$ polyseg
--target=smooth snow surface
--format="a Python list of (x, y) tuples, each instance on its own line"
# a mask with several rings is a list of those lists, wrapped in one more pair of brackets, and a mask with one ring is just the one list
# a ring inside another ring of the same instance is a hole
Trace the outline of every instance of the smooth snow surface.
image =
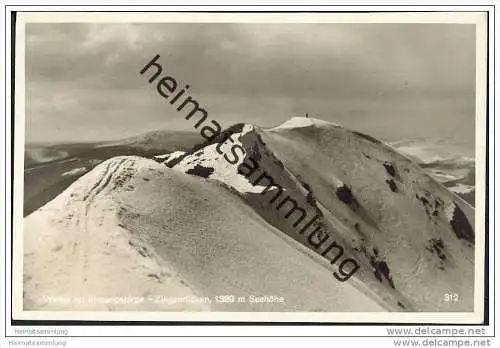
[[(472, 311), (474, 302), (474, 209), (420, 168), (418, 164), (376, 139), (321, 120), (293, 118), (280, 126), (266, 131), (248, 124), (230, 129), (233, 142), (245, 151), (236, 164), (230, 164), (215, 150), (219, 144), (226, 153), (232, 145), (214, 142), (191, 152), (156, 156), (165, 164), (139, 157), (117, 157), (102, 163), (76, 181), (60, 195), (25, 219), (24, 281), (25, 309), (67, 308), (88, 309), (88, 304), (56, 304), (42, 301), (43, 296), (91, 296), (112, 297), (127, 294), (146, 298), (155, 295), (212, 297), (223, 294), (242, 296), (280, 295), (286, 298), (283, 304), (240, 304), (239, 308), (223, 303), (185, 303), (174, 306), (155, 303), (129, 304), (91, 304), (98, 309), (111, 309), (259, 311), (441, 311), (449, 312)], [(343, 248), (342, 257), (357, 260), (360, 270), (343, 283), (331, 275), (339, 270), (339, 262), (332, 262), (323, 255), (325, 245), (312, 246), (313, 235), (309, 232), (300, 234), (295, 224), (298, 213), (289, 218), (284, 217), (290, 206), (278, 208), (277, 204), (285, 195), (303, 209), (309, 219), (315, 214), (319, 216), (313, 226), (321, 230), (321, 236)], [(256, 158), (260, 173), (248, 177), (238, 170), (238, 165), (249, 158)], [(266, 195), (261, 194), (270, 182), (256, 182), (255, 178), (263, 171), (284, 190), (270, 189)], [(451, 291), (460, 293), (461, 301), (456, 303), (442, 301), (444, 294)]]
[[(383, 307), (348, 283), (338, 282), (315, 255), (265, 222), (238, 198), (220, 186), (171, 169), (152, 160), (135, 157), (117, 157), (103, 163), (71, 185), (64, 193), (25, 219), (24, 250), (24, 309), (28, 309), (202, 311), (385, 311)], [(285, 299), (285, 303), (246, 303), (236, 304), (215, 302), (215, 297), (224, 294), (247, 297), (280, 295)], [(164, 298), (210, 298), (208, 303), (176, 303), (160, 302)], [(146, 300), (130, 302), (132, 298)]]
[(276, 127), (269, 129), (275, 131), (279, 130), (288, 129), (293, 129), (297, 128), (308, 127), (316, 125), (331, 125), (339, 127), (339, 125), (335, 123), (331, 122), (324, 121), (319, 119), (312, 118), (298, 117), (293, 117), (280, 125)]

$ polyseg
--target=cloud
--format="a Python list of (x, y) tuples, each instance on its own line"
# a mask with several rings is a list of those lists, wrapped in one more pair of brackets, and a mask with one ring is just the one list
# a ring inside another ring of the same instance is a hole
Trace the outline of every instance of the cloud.
[[(277, 123), (305, 110), (320, 112), (323, 119), (339, 117), (348, 124), (354, 122), (347, 114), (363, 115), (367, 125), (374, 124), (375, 118), (370, 116), (370, 109), (391, 114), (391, 105), (411, 105), (413, 115), (426, 108), (422, 104), (441, 105), (430, 111), (439, 113), (446, 123), (455, 114), (473, 110), (464, 100), (474, 104), (475, 78), (475, 49), (474, 26), (445, 24), (214, 24), (207, 23), (129, 24), (40, 24), (27, 24), (27, 68), (29, 140), (72, 139), (76, 137), (117, 137), (142, 129), (157, 127), (189, 129), (189, 124), (184, 125), (138, 72), (156, 53), (160, 54), (164, 71), (184, 84), (190, 84), (192, 94), (223, 124), (238, 120), (255, 123)], [(457, 111), (455, 100), (460, 100), (461, 109)]]

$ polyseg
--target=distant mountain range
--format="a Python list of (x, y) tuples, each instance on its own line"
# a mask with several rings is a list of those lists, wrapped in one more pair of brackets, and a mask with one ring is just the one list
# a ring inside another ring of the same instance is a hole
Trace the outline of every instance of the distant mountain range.
[(391, 143), (394, 148), (413, 159), (432, 176), (449, 189), (473, 205), (475, 204), (475, 155), (471, 146), (448, 139), (433, 139), (421, 138), (419, 139), (409, 139)]
[[(354, 312), (379, 311), (472, 311), (474, 304), (474, 208), (447, 187), (474, 184), (474, 162), (447, 158), (426, 158), (416, 142), (386, 144), (368, 135), (317, 119), (293, 118), (278, 127), (265, 129), (249, 124), (234, 125), (212, 140), (199, 144), (199, 134), (158, 132), (116, 142), (70, 146), (54, 145), (44, 152), (26, 153), (31, 165), (25, 168), (24, 309), (238, 311), (350, 311)], [(150, 299), (140, 304), (118, 303), (68, 303), (40, 300), (39, 293), (57, 296), (84, 297), (89, 295), (106, 297), (135, 296)], [(284, 303), (252, 302), (233, 303), (215, 300), (221, 294), (247, 298), (251, 296), (283, 296)], [(197, 296), (210, 298), (211, 302), (166, 304), (150, 300), (166, 294), (173, 296)], [(460, 294), (460, 302), (445, 301), (443, 296), (451, 290)]]
[(25, 162), (24, 181), (24, 215), (26, 216), (54, 198), (78, 178), (92, 169), (98, 164), (112, 157), (123, 155), (135, 155), (150, 158), (156, 155), (178, 150), (185, 150), (191, 148), (200, 141), (200, 135), (192, 132), (153, 131), (145, 134), (116, 141), (90, 143), (44, 144), (31, 144), (26, 146), (24, 158)]

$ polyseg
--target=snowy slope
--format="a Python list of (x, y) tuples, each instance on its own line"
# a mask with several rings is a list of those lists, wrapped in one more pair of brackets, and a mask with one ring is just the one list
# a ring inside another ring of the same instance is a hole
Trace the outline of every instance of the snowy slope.
[[(307, 210), (308, 217), (320, 211), (321, 217), (312, 225), (322, 227), (330, 240), (335, 240), (345, 251), (344, 256), (351, 256), (360, 262), (362, 268), (348, 281), (363, 291), (379, 298), (391, 309), (426, 311), (457, 311), (472, 310), (473, 298), (474, 213), (473, 208), (429, 176), (416, 164), (390, 147), (369, 136), (348, 130), (321, 120), (294, 118), (283, 125), (265, 131), (249, 125), (238, 125), (231, 128), (222, 136), (200, 148), (165, 163), (173, 169), (223, 182), (234, 190), (268, 222), (302, 244), (321, 254), (326, 244), (315, 250), (308, 244), (306, 234), (300, 234), (293, 225), (294, 219), (286, 219), (276, 205), (270, 205), (269, 201), (276, 191), (271, 190), (262, 196), (262, 182), (252, 186), (240, 164), (249, 157), (258, 159), (260, 165), (286, 193)], [(215, 150), (218, 144), (227, 144), (227, 134), (232, 134), (233, 145), (241, 145), (246, 151), (234, 165), (229, 164)], [(444, 302), (444, 295), (451, 290), (460, 294), (461, 301), (457, 303)], [(330, 269), (335, 270), (338, 265), (333, 264)]]
[[(473, 311), (474, 209), (421, 169), (417, 163), (376, 139), (321, 120), (294, 118), (271, 130), (240, 123), (225, 130), (220, 136), (187, 152), (178, 151), (148, 159), (137, 157), (117, 157), (102, 163), (72, 184), (66, 191), (25, 219), (25, 308), (88, 308), (88, 303), (69, 304), (39, 301), (44, 296), (135, 296), (147, 298), (153, 296), (214, 296), (228, 294), (247, 296), (280, 295), (287, 300), (282, 304), (254, 304), (201, 303), (168, 305), (148, 302), (136, 304), (91, 304), (96, 308), (108, 309), (276, 311)], [(350, 277), (340, 278), (345, 260), (355, 260), (360, 268)], [(450, 292), (459, 294), (459, 302), (446, 302), (444, 296)], [(290, 210), (291, 200), (305, 212), (302, 218), (298, 209)], [(251, 170), (248, 164), (253, 162), (259, 166)], [(331, 252), (342, 249), (337, 256)]]
[[(350, 284), (336, 282), (319, 258), (268, 224), (238, 197), (216, 182), (174, 171), (152, 160), (136, 157), (116, 157), (101, 164), (75, 182), (59, 196), (25, 219), (24, 244), (24, 309), (64, 309), (152, 310), (227, 311), (387, 311), (383, 303), (356, 289)], [(214, 296), (228, 294), (239, 296), (283, 296), (285, 303), (215, 303)], [(141, 298), (153, 300), (133, 303), (63, 302), (63, 298), (104, 299), (125, 297)], [(210, 297), (212, 303), (159, 303), (154, 301), (159, 297), (186, 297)]]
[[(308, 182), (315, 196), (343, 225), (350, 227), (352, 244), (368, 259), (383, 261), (392, 280), (392, 287), (402, 293), (415, 309), (429, 311), (438, 310), (442, 311), (471, 310), (473, 305), (474, 211), (470, 206), (430, 177), (415, 164), (386, 145), (364, 134), (353, 132), (333, 124), (328, 126), (322, 121), (310, 127), (284, 131), (275, 129), (263, 133), (262, 138), (274, 154), (283, 160), (285, 166)], [(352, 191), (352, 203), (346, 205), (334, 193), (338, 188), (338, 180), (345, 183)], [(450, 289), (460, 294), (460, 303), (443, 302), (443, 297)], [(352, 233), (353, 227), (359, 233)]]

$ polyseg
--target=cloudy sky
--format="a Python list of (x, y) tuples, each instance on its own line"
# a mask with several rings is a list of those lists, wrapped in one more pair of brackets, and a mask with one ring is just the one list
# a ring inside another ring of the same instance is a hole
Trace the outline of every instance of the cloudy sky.
[(26, 141), (86, 141), (115, 139), (159, 129), (192, 130), (192, 124), (163, 99), (139, 72), (155, 54), (160, 54), (164, 72), (183, 84), (190, 84), (190, 94), (209, 112), (209, 118), (219, 121), (223, 127), (240, 122), (247, 122), (266, 127), (278, 124), (293, 116), (303, 115), (307, 112), (313, 117), (334, 121), (348, 127), (390, 140), (411, 137), (447, 137), (474, 144), (475, 74), (475, 26), (448, 24), (181, 24), (27, 24), (26, 32)]

